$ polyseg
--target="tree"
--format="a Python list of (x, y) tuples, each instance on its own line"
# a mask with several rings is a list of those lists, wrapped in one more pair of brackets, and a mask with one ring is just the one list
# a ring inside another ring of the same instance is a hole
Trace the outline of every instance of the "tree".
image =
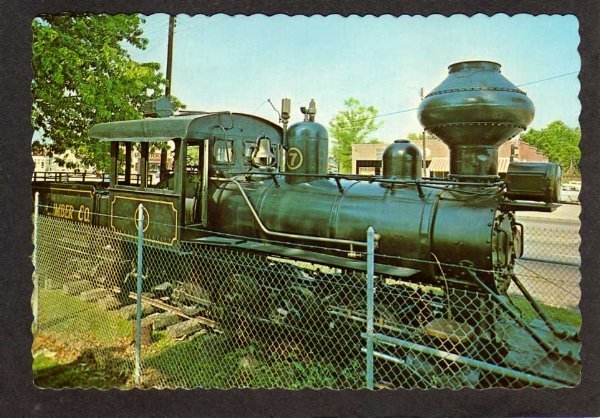
[(372, 106), (365, 106), (361, 105), (358, 99), (350, 98), (344, 101), (345, 110), (340, 111), (330, 122), (329, 129), (331, 136), (335, 139), (335, 143), (332, 153), (334, 158), (340, 167), (340, 171), (346, 173), (351, 171), (352, 149), (352, 144), (371, 143), (380, 143), (377, 139), (369, 137), (382, 126), (383, 122), (375, 122), (378, 112), (376, 108)]
[(34, 78), (32, 84), (33, 103), (32, 122), (35, 129), (41, 133), (41, 139), (33, 143), (34, 149), (46, 148), (61, 163), (57, 155), (70, 149), (84, 165), (92, 165), (101, 170), (107, 167), (109, 159), (109, 147), (107, 143), (99, 143), (88, 136), (87, 132), (93, 124), (109, 121), (140, 118), (139, 108), (145, 100), (160, 96), (166, 82), (157, 63), (138, 63), (133, 61), (123, 45), (128, 44), (144, 50), (148, 41), (142, 37), (140, 26), (143, 20), (136, 15), (59, 14), (61, 15), (43, 15), (33, 21), (33, 59)]
[[(421, 133), (410, 133), (407, 135), (407, 139), (412, 142), (413, 141), (422, 141), (423, 139), (423, 134)], [(438, 138), (432, 134), (426, 133), (425, 136), (426, 141), (434, 140), (438, 140)]]
[(554, 121), (541, 130), (530, 129), (529, 131), (521, 135), (521, 140), (536, 148), (548, 157), (550, 161), (556, 162), (560, 163), (566, 173), (574, 174), (579, 172), (578, 166), (581, 156), (581, 152), (578, 146), (581, 137), (581, 133), (578, 127), (570, 127), (561, 121)]

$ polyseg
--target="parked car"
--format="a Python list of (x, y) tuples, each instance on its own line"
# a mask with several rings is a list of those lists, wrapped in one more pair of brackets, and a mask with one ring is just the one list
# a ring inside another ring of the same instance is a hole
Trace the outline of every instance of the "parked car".
[(564, 183), (561, 187), (561, 197), (560, 201), (563, 203), (572, 203), (579, 204), (579, 193), (581, 189), (581, 181), (573, 180), (575, 181), (571, 181)]

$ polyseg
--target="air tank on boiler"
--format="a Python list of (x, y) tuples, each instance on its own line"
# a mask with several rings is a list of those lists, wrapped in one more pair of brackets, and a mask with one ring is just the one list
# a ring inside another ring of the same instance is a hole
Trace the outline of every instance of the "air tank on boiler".
[(509, 139), (526, 129), (533, 119), (534, 107), (527, 95), (504, 77), (500, 72), (500, 65), (494, 62), (484, 61), (467, 61), (453, 64), (448, 67), (449, 73), (446, 79), (426, 96), (419, 106), (418, 117), (424, 128), (447, 144), (450, 149), (450, 177), (465, 180), (483, 181), (497, 179), (498, 147)]

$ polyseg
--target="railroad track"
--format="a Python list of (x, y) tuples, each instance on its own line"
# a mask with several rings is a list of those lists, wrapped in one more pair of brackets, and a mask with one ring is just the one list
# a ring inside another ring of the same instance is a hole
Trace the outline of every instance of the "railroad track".
[[(141, 299), (142, 303), (145, 303), (161, 310), (170, 312), (188, 320), (192, 320), (209, 327), (219, 334), (223, 332), (218, 328), (218, 324), (216, 321), (200, 316), (190, 316), (183, 312), (181, 309), (167, 303), (159, 299), (149, 297), (142, 294)], [(133, 292), (129, 292), (128, 296), (130, 299), (137, 300), (137, 295)]]

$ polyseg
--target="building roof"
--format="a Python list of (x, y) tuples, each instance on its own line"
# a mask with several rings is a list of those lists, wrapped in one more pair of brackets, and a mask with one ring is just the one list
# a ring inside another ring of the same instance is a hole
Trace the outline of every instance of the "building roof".
[(433, 157), (428, 168), (429, 172), (449, 172), (449, 158), (443, 157)]
[(498, 159), (498, 173), (506, 173), (510, 164), (510, 158), (505, 158), (501, 157), (499, 158)]

